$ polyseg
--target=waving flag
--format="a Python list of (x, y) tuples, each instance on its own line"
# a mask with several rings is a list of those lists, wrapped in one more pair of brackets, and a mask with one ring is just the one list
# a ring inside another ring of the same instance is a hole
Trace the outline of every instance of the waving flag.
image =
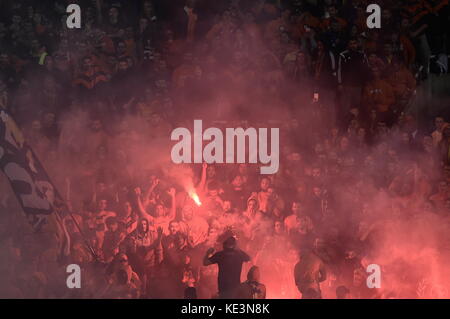
[(62, 201), (57, 191), (48, 176), (45, 170), (32, 150), (27, 144), (22, 133), (10, 115), (1, 109), (0, 114), (0, 168), (7, 177), (16, 196), (24, 212), (34, 231), (39, 232), (52, 232), (58, 242), (61, 252), (68, 253), (68, 247), (69, 239), (62, 222), (62, 218), (55, 210), (55, 204)]

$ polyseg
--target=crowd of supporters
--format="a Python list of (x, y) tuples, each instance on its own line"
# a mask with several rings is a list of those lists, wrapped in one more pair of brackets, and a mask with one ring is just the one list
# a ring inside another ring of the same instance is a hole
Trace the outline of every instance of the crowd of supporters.
[[(251, 260), (243, 268), (242, 284), (230, 298), (391, 298), (450, 297), (448, 282), (438, 280), (449, 260), (450, 198), (450, 127), (444, 114), (421, 125), (411, 108), (418, 87), (430, 76), (430, 71), (446, 73), (450, 26), (448, 0), (407, 0), (377, 1), (381, 8), (381, 29), (366, 26), (368, 0), (134, 0), (26, 1), (2, 1), (0, 5), (0, 108), (10, 112), (53, 180), (72, 214), (63, 221), (70, 235), (70, 253), (62, 264), (57, 250), (40, 241), (30, 232), (5, 178), (1, 180), (0, 253), (0, 296), (24, 298), (150, 298), (217, 297), (217, 267), (204, 265), (204, 254), (211, 255), (232, 237)], [(176, 165), (170, 161), (170, 132), (177, 127), (192, 127), (194, 118), (216, 127), (280, 127), (280, 170), (274, 175), (260, 175), (258, 164), (204, 164)], [(82, 271), (82, 289), (67, 289), (64, 264), (80, 264)], [(368, 264), (380, 264), (384, 283), (380, 289), (370, 289), (366, 284)], [(77, 2), (81, 8), (81, 29), (67, 29), (66, 5)]]

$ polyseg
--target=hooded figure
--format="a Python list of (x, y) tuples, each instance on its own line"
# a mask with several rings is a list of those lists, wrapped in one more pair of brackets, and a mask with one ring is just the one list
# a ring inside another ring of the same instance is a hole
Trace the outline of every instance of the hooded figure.
[(260, 278), (260, 274), (259, 267), (253, 265), (248, 272), (247, 276), (247, 280), (240, 285), (237, 291), (236, 296), (237, 299), (266, 299), (266, 289), (265, 285), (259, 282)]

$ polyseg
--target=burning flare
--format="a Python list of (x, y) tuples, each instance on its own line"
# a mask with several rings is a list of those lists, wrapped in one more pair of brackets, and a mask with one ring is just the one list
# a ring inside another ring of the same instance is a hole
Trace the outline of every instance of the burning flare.
[(199, 198), (199, 197), (195, 191), (191, 191), (190, 193), (189, 191), (189, 195), (198, 206), (201, 206), (202, 204)]

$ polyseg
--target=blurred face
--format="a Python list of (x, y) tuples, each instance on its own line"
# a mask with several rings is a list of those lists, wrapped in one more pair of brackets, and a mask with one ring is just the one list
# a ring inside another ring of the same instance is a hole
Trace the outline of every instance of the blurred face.
[(88, 69), (92, 67), (93, 65), (93, 63), (91, 59), (89, 58), (85, 58), (83, 61), (83, 67), (86, 69)]
[(118, 17), (119, 13), (118, 9), (113, 7), (112, 9), (111, 7), (108, 13), (110, 20), (111, 21), (116, 21)]
[(254, 281), (259, 282), (260, 278), (260, 272), (258, 268), (254, 269), (253, 271), (250, 279)]
[(144, 11), (148, 14), (152, 14), (153, 12), (153, 6), (151, 1), (145, 1), (144, 4)]
[(270, 180), (266, 178), (263, 178), (260, 183), (260, 187), (262, 191), (267, 191), (270, 185)]
[(218, 195), (218, 190), (216, 189), (210, 189), (208, 192), (209, 196), (213, 198), (217, 197)]
[(101, 182), (99, 183), (97, 183), (97, 192), (101, 193), (102, 192), (106, 191), (106, 184)]
[[(378, 122), (377, 126), (378, 134), (386, 134), (387, 132), (387, 128), (386, 123), (382, 122)], [(376, 110), (374, 113), (374, 117), (376, 117)]]
[(134, 34), (133, 32), (133, 28), (131, 27), (127, 27), (125, 30), (125, 34), (126, 38), (130, 39), (133, 38)]
[(101, 210), (105, 210), (107, 207), (107, 200), (100, 200), (99, 203), (99, 209)]
[(436, 129), (441, 130), (444, 124), (445, 123), (443, 118), (442, 117), (438, 117), (435, 119), (435, 123)]
[(346, 259), (353, 259), (357, 256), (355, 251), (351, 250), (350, 250), (346, 252)]
[(319, 154), (323, 152), (324, 150), (323, 145), (321, 144), (316, 144), (315, 146), (315, 150), (316, 154)]
[(247, 205), (247, 209), (248, 211), (252, 211), (256, 210), (256, 201), (252, 200), (250, 200)]
[(38, 40), (33, 40), (31, 43), (31, 47), (35, 50), (39, 48), (40, 45)]
[(408, 19), (407, 18), (403, 18), (405, 19), (402, 19), (401, 23), (401, 27), (404, 29), (410, 28), (409, 27), (410, 24)]
[(123, 54), (126, 53), (126, 44), (123, 42), (119, 42), (117, 46), (117, 51), (119, 54)]
[(432, 137), (429, 136), (425, 136), (423, 139), (423, 146), (426, 152), (432, 152), (433, 148), (433, 142)]
[(329, 12), (330, 17), (336, 17), (337, 11), (337, 10), (334, 6), (330, 6), (328, 9), (328, 14)]
[(297, 65), (298, 65), (302, 66), (306, 64), (306, 58), (304, 53), (298, 53), (297, 56), (297, 60), (296, 58)]
[(373, 68), (372, 70), (372, 74), (374, 79), (379, 79), (381, 76), (381, 70), (377, 68)]
[(378, 58), (376, 54), (375, 53), (371, 53), (368, 57), (368, 61), (370, 65), (374, 65), (377, 62)]
[(179, 226), (178, 222), (171, 222), (169, 225), (169, 231), (171, 235), (175, 235), (179, 230)]
[(139, 21), (139, 26), (141, 30), (143, 30), (147, 28), (148, 26), (148, 20), (145, 18), (141, 18)]
[(305, 194), (306, 190), (306, 188), (304, 184), (301, 184), (297, 186), (296, 190), (298, 195), (302, 195)]
[(239, 167), (239, 172), (240, 174), (244, 174), (244, 176), (247, 171), (247, 166), (244, 164), (240, 164)]
[(392, 45), (390, 44), (385, 44), (383, 47), (384, 54), (387, 55), (391, 55), (392, 53)]
[(365, 136), (366, 136), (366, 132), (364, 128), (360, 128), (358, 131), (358, 139), (360, 140), (364, 140)]
[(342, 150), (346, 150), (348, 148), (349, 144), (349, 140), (346, 138), (342, 138), (340, 142), (340, 145)]
[(193, 208), (190, 206), (184, 206), (183, 209), (183, 215), (185, 220), (192, 220), (193, 216)]
[(39, 13), (35, 13), (33, 17), (33, 19), (36, 24), (40, 24), (42, 19), (42, 17)]
[(13, 24), (17, 24), (16, 25), (20, 23), (21, 21), (21, 17), (18, 15), (14, 15), (12, 19)]
[(91, 123), (91, 127), (92, 131), (97, 132), (101, 130), (102, 129), (102, 125), (100, 121), (99, 120), (95, 120)]
[(318, 178), (316, 177), (320, 177), (321, 176), (321, 172), (320, 168), (313, 168), (312, 171), (312, 176)]
[(52, 126), (55, 122), (55, 114), (53, 113), (47, 113), (46, 115), (45, 113), (44, 120), (44, 124), (47, 128), (48, 127)]
[(274, 230), (276, 234), (278, 234), (282, 233), (282, 223), (280, 221), (276, 221), (274, 224)]
[(349, 44), (348, 45), (348, 49), (352, 51), (356, 51), (358, 48), (358, 42), (355, 40), (350, 40)]
[(128, 68), (128, 62), (126, 61), (120, 61), (118, 65), (118, 70), (121, 71), (126, 71)]
[(313, 194), (318, 197), (321, 195), (321, 189), (318, 187), (313, 187)]
[(338, 132), (339, 132), (337, 128), (333, 128), (332, 130), (331, 128), (331, 135), (332, 137), (336, 137), (338, 136)]
[(125, 202), (124, 205), (125, 212), (128, 214), (132, 212), (132, 207), (130, 202)]
[(231, 202), (227, 200), (228, 201), (224, 201), (223, 206), (223, 210), (226, 212), (231, 210)]
[(323, 43), (322, 42), (318, 42), (317, 44), (317, 48), (319, 51), (323, 51), (324, 49), (325, 48)]
[(295, 214), (299, 214), (301, 211), (301, 206), (299, 202), (294, 202), (292, 205), (292, 212)]
[(450, 211), (450, 199), (447, 199), (445, 203), (445, 208), (448, 210), (446, 211)]
[(143, 232), (147, 232), (148, 230), (148, 222), (145, 220), (141, 220), (141, 221), (139, 225), (140, 231)]
[(450, 167), (446, 166), (444, 172), (445, 177), (447, 182), (450, 183)]
[(212, 166), (208, 166), (207, 169), (207, 174), (208, 178), (212, 178), (216, 175), (216, 171), (214, 167)]
[(155, 213), (157, 217), (161, 217), (164, 216), (165, 210), (163, 205), (158, 205), (157, 204)]
[(128, 257), (124, 254), (122, 254), (118, 260), (121, 266), (125, 266), (128, 265)]
[(7, 54), (2, 53), (1, 55), (0, 53), (0, 65), (5, 65), (9, 64), (9, 58)]
[(108, 229), (112, 232), (113, 232), (117, 231), (118, 227), (118, 224), (117, 223), (113, 223), (109, 225), (108, 224)]
[(37, 131), (41, 130), (42, 126), (40, 121), (39, 120), (35, 120), (32, 122), (32, 126), (31, 127), (33, 131)]
[(403, 143), (408, 144), (410, 140), (409, 135), (408, 133), (403, 133), (401, 139)]
[(298, 218), (298, 229), (301, 234), (305, 234), (308, 233), (310, 227), (310, 223), (308, 219), (304, 218)]

